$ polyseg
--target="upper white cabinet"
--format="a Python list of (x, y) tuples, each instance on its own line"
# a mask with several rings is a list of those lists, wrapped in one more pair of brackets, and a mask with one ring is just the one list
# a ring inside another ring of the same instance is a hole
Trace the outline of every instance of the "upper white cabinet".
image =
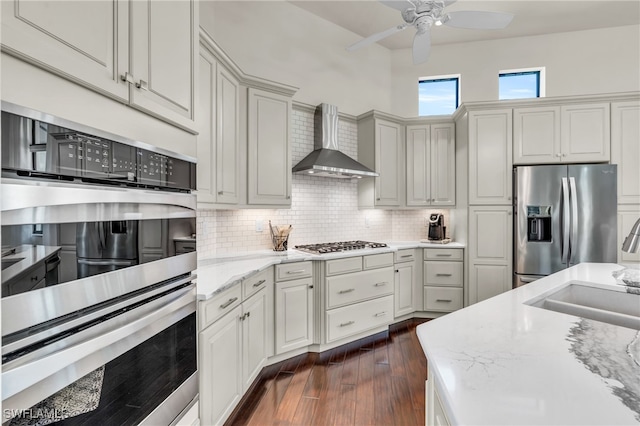
[(596, 103), (594, 104), (573, 104), (562, 106), (532, 107), (515, 108), (513, 112), (514, 156), (514, 164), (574, 163), (587, 162), (605, 162), (610, 160), (610, 138), (609, 103)]
[(501, 109), (499, 110), (492, 110), (470, 111), (469, 116), (469, 205), (496, 204), (511, 204), (512, 188), (512, 109)]
[(359, 180), (359, 206), (364, 207), (398, 207), (403, 204), (402, 195), (404, 176), (403, 138), (404, 128), (401, 124), (370, 115), (358, 122), (358, 160), (363, 164), (379, 173), (379, 177), (371, 178), (364, 178)]
[(627, 102), (616, 102), (611, 104), (611, 163), (617, 164), (618, 188), (618, 204), (640, 204), (640, 101), (629, 101)]
[(560, 144), (560, 107), (546, 107), (515, 108), (513, 112), (514, 164), (537, 164), (558, 162), (562, 160)]
[(563, 162), (605, 162), (610, 160), (610, 108), (609, 103), (595, 103), (593, 104), (584, 104), (566, 105), (561, 107), (561, 149), (560, 153)]
[(406, 130), (406, 179), (407, 185), (406, 206), (450, 206), (455, 205), (455, 132), (453, 123), (439, 123), (428, 125), (407, 125)]
[(218, 204), (238, 204), (240, 197), (241, 178), (240, 171), (240, 86), (238, 80), (222, 64), (218, 63), (213, 55), (206, 47), (202, 46), (199, 59), (199, 81), (197, 118), (198, 130), (198, 165), (197, 169), (198, 197), (199, 204), (205, 203)]
[(196, 1), (158, 2), (129, 1), (125, 0), (81, 2), (39, 1), (12, 0), (2, 2), (2, 47), (4, 51), (98, 92), (113, 98), (186, 130), (194, 132), (195, 70), (197, 51), (198, 18)]
[(290, 136), (291, 98), (286, 96), (259, 89), (248, 88), (248, 203), (262, 205), (291, 205), (291, 189), (292, 171), (290, 147)]

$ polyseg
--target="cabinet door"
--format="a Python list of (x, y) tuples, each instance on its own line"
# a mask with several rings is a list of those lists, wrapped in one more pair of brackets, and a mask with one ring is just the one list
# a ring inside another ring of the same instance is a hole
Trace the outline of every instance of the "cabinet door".
[(217, 71), (217, 109), (216, 166), (215, 170), (216, 176), (216, 202), (226, 204), (238, 204), (239, 198), (240, 142), (239, 138), (240, 130), (240, 121), (239, 102), (240, 90), (239, 83), (232, 74), (219, 64)]
[(401, 264), (396, 265), (395, 274), (394, 316), (395, 318), (414, 312), (413, 302), (414, 280), (414, 265), (412, 261), (411, 263)]
[(606, 162), (610, 160), (610, 107), (608, 102), (598, 104), (570, 105), (561, 107), (561, 150), (563, 162)]
[(640, 101), (620, 102), (612, 104), (611, 140), (611, 163), (617, 164), (618, 188), (618, 204), (640, 204), (640, 108)]
[(496, 204), (511, 204), (512, 188), (512, 109), (502, 109), (504, 110), (474, 111), (469, 113), (469, 205)]
[(513, 112), (513, 126), (514, 142), (513, 164), (529, 164), (556, 163), (561, 161), (560, 144), (560, 107), (536, 107), (534, 108), (516, 108)]
[(128, 100), (128, 85), (119, 78), (128, 70), (129, 62), (128, 25), (129, 15), (128, 2), (123, 0), (107, 1), (38, 1), (15, 0), (1, 2), (1, 36), (2, 50), (66, 78), (91, 87), (92, 89), (125, 102)]
[(454, 123), (448, 124), (435, 124), (431, 125), (430, 174), (430, 183), (431, 191), (430, 204), (433, 206), (450, 206), (455, 205), (455, 137)]
[(217, 62), (211, 53), (206, 48), (201, 48), (199, 59), (199, 73), (198, 106), (196, 110), (196, 122), (198, 131), (197, 142), (197, 197), (198, 203), (215, 203), (217, 194), (216, 187), (216, 171), (214, 166), (216, 162), (216, 146), (217, 124), (216, 120), (217, 102)]
[(402, 166), (402, 126), (398, 124), (383, 120), (375, 119), (375, 169), (381, 176), (375, 178), (375, 206), (399, 206), (401, 203), (401, 189), (402, 177), (401, 172), (404, 170)]
[(197, 54), (198, 38), (197, 2), (193, 0), (183, 1), (134, 1), (130, 2), (131, 18), (131, 65), (130, 70), (133, 82), (130, 86), (130, 105), (162, 119), (166, 119), (188, 130), (194, 129), (195, 71)]
[(311, 277), (303, 279), (276, 283), (275, 296), (275, 334), (276, 346), (275, 350), (276, 354), (281, 354), (291, 350), (309, 345), (313, 343), (313, 289)]
[(512, 206), (478, 206), (469, 209), (469, 258), (470, 262), (469, 273), (469, 303), (474, 303), (511, 289), (512, 275)]
[(271, 334), (269, 331), (269, 326), (273, 327), (273, 318), (269, 318), (268, 311), (267, 289), (265, 288), (253, 296), (242, 304), (243, 309), (242, 320), (242, 348), (243, 372), (242, 376), (243, 384), (243, 390), (246, 391), (257, 376), (261, 370), (268, 356), (268, 338)]
[(248, 204), (281, 205), (291, 206), (291, 176), (290, 133), (291, 99), (287, 97), (249, 87), (248, 94)]
[(200, 333), (199, 344), (200, 399), (200, 413), (201, 423), (205, 425), (223, 424), (226, 419), (240, 400), (243, 393), (241, 378), (242, 347), (240, 320), (242, 306), (239, 306)]
[(430, 126), (426, 125), (414, 125), (406, 127), (406, 157), (407, 179), (407, 195), (406, 204), (409, 206), (429, 206), (431, 197), (430, 166), (430, 143), (431, 137)]

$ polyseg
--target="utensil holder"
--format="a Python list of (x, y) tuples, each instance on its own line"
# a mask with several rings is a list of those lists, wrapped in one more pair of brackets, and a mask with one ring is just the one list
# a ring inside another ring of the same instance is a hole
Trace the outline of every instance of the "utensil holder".
[(269, 225), (272, 242), (274, 251), (286, 251), (288, 248), (288, 242), (289, 232), (285, 235), (278, 235), (274, 232), (274, 228), (271, 224), (271, 221), (269, 221)]

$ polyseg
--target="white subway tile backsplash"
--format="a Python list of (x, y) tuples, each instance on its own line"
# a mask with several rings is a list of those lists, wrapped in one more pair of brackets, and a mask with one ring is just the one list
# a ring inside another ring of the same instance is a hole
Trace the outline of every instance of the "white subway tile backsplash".
[[(230, 252), (245, 252), (272, 248), (268, 224), (269, 219), (275, 225), (293, 225), (289, 240), (289, 247), (302, 244), (359, 239), (372, 241), (413, 240), (425, 239), (427, 235), (426, 220), (431, 210), (394, 211), (382, 210), (359, 210), (357, 204), (358, 193), (356, 180), (324, 178), (304, 175), (292, 175), (292, 209), (198, 210), (196, 221), (199, 259)], [(292, 115), (293, 128), (292, 135), (292, 161), (294, 165), (301, 160), (314, 149), (314, 114), (307, 111), (294, 108)], [(339, 133), (341, 151), (357, 160), (357, 124), (349, 120), (340, 120)], [(263, 221), (263, 232), (255, 232), (256, 221)], [(445, 210), (445, 225), (449, 228), (448, 215)]]

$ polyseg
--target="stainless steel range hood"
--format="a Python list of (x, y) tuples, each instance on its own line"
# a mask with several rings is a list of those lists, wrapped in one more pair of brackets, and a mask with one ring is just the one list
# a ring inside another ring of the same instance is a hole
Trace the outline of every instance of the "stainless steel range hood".
[(316, 108), (314, 120), (314, 140), (315, 150), (308, 155), (291, 170), (295, 173), (337, 178), (352, 178), (375, 177), (380, 175), (338, 150), (338, 112), (336, 106), (323, 103)]

